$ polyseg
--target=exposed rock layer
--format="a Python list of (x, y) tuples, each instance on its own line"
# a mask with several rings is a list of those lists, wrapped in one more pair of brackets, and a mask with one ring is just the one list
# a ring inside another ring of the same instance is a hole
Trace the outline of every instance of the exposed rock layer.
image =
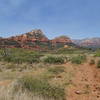
[(38, 30), (32, 30), (32, 31), (18, 36), (14, 36), (7, 38), (0, 38), (0, 46), (3, 47), (15, 48), (16, 47), (20, 48), (35, 49), (41, 49), (39, 50), (45, 49), (43, 50), (49, 49), (55, 47), (63, 47), (64, 45), (68, 45), (72, 43), (71, 39), (69, 37), (65, 36), (61, 36), (56, 38), (52, 40), (49, 40), (40, 29), (36, 29)]

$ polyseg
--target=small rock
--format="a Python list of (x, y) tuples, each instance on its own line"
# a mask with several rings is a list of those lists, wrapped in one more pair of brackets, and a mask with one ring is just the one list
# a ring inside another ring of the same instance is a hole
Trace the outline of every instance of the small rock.
[(100, 96), (97, 96), (98, 99)]
[(58, 75), (57, 78), (62, 78), (62, 76), (60, 75)]
[(80, 91), (75, 91), (75, 93), (79, 95), (82, 94)]

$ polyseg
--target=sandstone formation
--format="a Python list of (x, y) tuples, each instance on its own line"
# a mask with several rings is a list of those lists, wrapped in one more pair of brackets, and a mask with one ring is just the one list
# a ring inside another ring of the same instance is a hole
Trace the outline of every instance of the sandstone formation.
[(63, 45), (68, 45), (72, 43), (71, 39), (69, 37), (65, 36), (61, 36), (56, 38), (52, 40), (50, 40), (46, 37), (42, 31), (43, 30), (37, 29), (35, 30), (30, 31), (32, 32), (28, 32), (24, 34), (18, 36), (14, 36), (7, 38), (0, 38), (0, 47), (5, 47), (14, 48), (18, 47), (16, 48), (22, 48), (33, 49), (37, 49), (41, 50), (45, 49), (43, 50), (50, 49), (56, 47), (56, 48), (63, 47), (65, 46)]

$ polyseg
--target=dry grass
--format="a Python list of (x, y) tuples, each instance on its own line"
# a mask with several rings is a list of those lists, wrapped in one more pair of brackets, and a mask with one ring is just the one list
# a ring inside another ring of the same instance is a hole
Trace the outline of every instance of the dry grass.
[(12, 90), (14, 90), (16, 83), (17, 82), (15, 82), (11, 84), (6, 87), (2, 86), (0, 88), (0, 100), (54, 100), (54, 99), (42, 97), (43, 96), (37, 96), (33, 94), (28, 91), (25, 90), (23, 91), (20, 86), (18, 90), (15, 94), (14, 91)]
[[(4, 71), (0, 72), (0, 81), (4, 82), (4, 81), (8, 80), (11, 82), (8, 82), (6, 86), (2, 83), (2, 85), (0, 85), (0, 100), (57, 100), (59, 99), (53, 99), (52, 95), (51, 97), (50, 97), (39, 95), (34, 95), (34, 92), (31, 91), (26, 89), (23, 90), (21, 86), (20, 88), (20, 84), (17, 89), (18, 89), (17, 92), (14, 93), (13, 90), (16, 84), (15, 80), (19, 80), (17, 79), (24, 77), (22, 76), (27, 76), (32, 75), (37, 78), (38, 76), (41, 79), (42, 78), (46, 80), (47, 83), (47, 80), (49, 85), (50, 83), (50, 86), (56, 87), (67, 88), (68, 85), (71, 84), (70, 81), (72, 76), (73, 68), (69, 65), (60, 65), (39, 63), (37, 64), (28, 64), (22, 63), (24, 64), (18, 64), (18, 66), (14, 64), (8, 63), (2, 63), (2, 68), (6, 69), (7, 67), (7, 70), (2, 70)], [(27, 68), (21, 72), (17, 69), (21, 68), (24, 68), (22, 67)], [(15, 66), (14, 68), (17, 70), (13, 71), (9, 69), (13, 69), (13, 66)], [(60, 98), (59, 100), (63, 100), (65, 99)], [(56, 92), (59, 93), (59, 90)], [(12, 82), (14, 83), (11, 83)]]

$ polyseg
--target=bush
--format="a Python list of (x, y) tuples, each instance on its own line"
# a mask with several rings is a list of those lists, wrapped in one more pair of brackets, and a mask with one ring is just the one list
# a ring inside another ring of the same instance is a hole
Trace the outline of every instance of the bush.
[(22, 78), (19, 80), (19, 81), (23, 87), (23, 88), (28, 90), (32, 92), (36, 95), (45, 97), (50, 98), (54, 98), (56, 100), (64, 100), (65, 95), (64, 88), (53, 86), (49, 84), (47, 80), (36, 78), (31, 77), (33, 76), (27, 76)]
[(44, 60), (45, 63), (56, 64), (63, 64), (65, 62), (63, 57), (53, 56), (47, 56)]
[(81, 55), (73, 57), (72, 56), (71, 62), (75, 64), (81, 64), (86, 60), (86, 56), (85, 55), (83, 56), (79, 56)]
[(97, 64), (97, 68), (100, 68), (100, 59)]
[(71, 54), (75, 53), (75, 49), (67, 48), (61, 48), (57, 50), (56, 53), (59, 54)]
[(18, 64), (21, 63), (27, 62), (28, 63), (32, 63), (39, 62), (39, 59), (42, 55), (35, 51), (28, 50), (22, 49), (18, 48), (20, 49), (14, 48), (13, 49), (9, 49), (10, 54), (9, 52), (9, 54), (4, 53), (7, 55), (4, 56), (3, 52), (5, 51), (1, 50), (0, 52), (0, 55), (2, 60), (9, 62), (18, 63)]
[(92, 65), (96, 64), (95, 63), (95, 60), (92, 59), (89, 64)]
[(100, 50), (97, 50), (95, 53), (95, 57), (100, 57)]

